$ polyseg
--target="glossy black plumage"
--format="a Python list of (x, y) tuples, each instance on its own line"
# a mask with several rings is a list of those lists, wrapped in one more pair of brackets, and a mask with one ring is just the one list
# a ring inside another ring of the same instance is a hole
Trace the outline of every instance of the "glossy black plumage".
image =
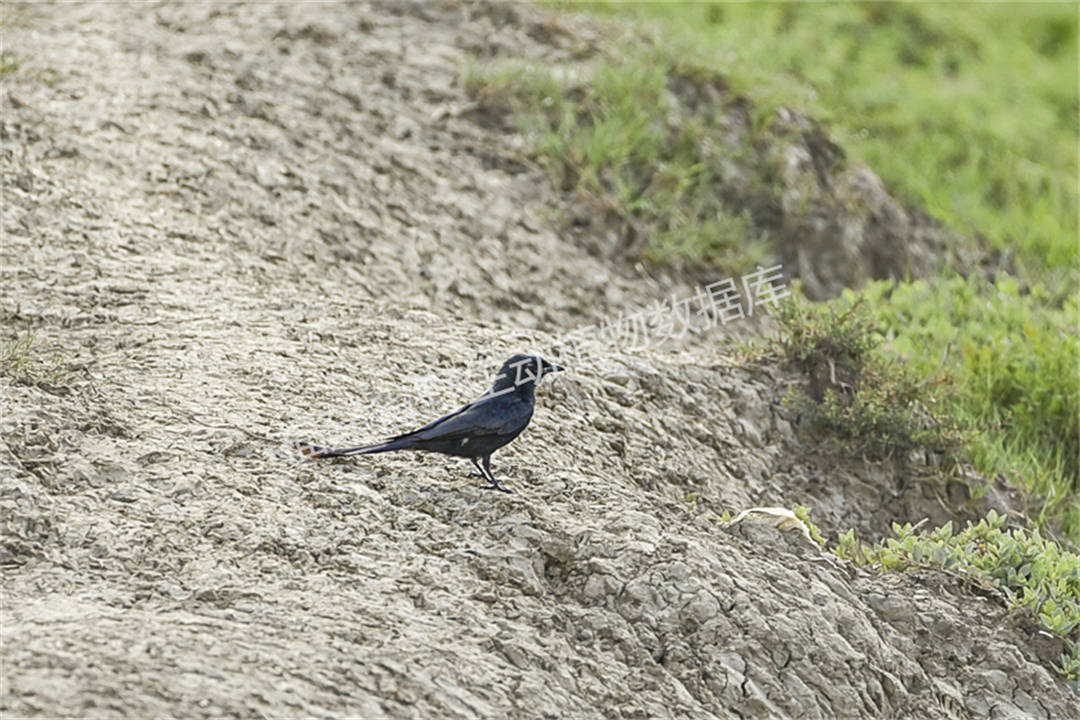
[(489, 488), (509, 492), (500, 486), (490, 469), (491, 454), (516, 438), (527, 426), (531, 420), (535, 404), (535, 386), (543, 376), (564, 369), (539, 357), (517, 354), (505, 362), (491, 389), (477, 400), (419, 429), (397, 436), (378, 444), (348, 448), (329, 448), (305, 444), (299, 446), (300, 451), (310, 457), (322, 458), (405, 450), (418, 450), (469, 458), (490, 484)]

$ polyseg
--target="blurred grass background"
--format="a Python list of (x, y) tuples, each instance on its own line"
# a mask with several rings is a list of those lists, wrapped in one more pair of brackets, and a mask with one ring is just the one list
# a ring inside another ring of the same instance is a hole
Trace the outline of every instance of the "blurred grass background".
[(735, 90), (752, 98), (762, 113), (784, 105), (826, 122), (846, 152), (870, 165), (900, 199), (914, 202), (966, 234), (979, 233), (1004, 253), (1015, 253), (1025, 265), (1044, 270), (1077, 265), (1077, 139), (1080, 111), (1078, 103), (1077, 8), (1076, 3), (590, 3), (586, 5), (562, 3), (566, 7), (643, 21), (656, 30), (664, 45), (678, 47), (699, 63), (726, 75)]
[[(472, 92), (506, 97), (534, 152), (560, 186), (585, 194), (643, 223), (648, 239), (641, 252), (646, 260), (736, 270), (751, 266), (768, 253), (769, 236), (759, 232), (743, 195), (724, 192), (723, 164), (715, 156), (723, 120), (714, 108), (672, 118), (671, 89), (720, 77), (731, 91), (750, 100), (754, 128), (765, 128), (781, 106), (823, 123), (851, 161), (868, 164), (896, 198), (937, 218), (955, 231), (968, 257), (977, 257), (979, 272), (946, 266), (939, 277), (907, 282), (875, 281), (860, 292), (883, 341), (875, 351), (929, 379), (948, 376), (951, 391), (938, 397), (942, 419), (966, 430), (968, 456), (983, 475), (1003, 477), (1030, 494), (1033, 519), (1080, 546), (1080, 367), (1078, 363), (1078, 204), (1080, 113), (1077, 42), (1078, 6), (1074, 3), (553, 3), (560, 10), (589, 13), (630, 26), (630, 36), (588, 67), (589, 78), (568, 78), (555, 68), (508, 64), (468, 69), (465, 80)], [(768, 169), (736, 183), (757, 185), (758, 198), (769, 196)], [(851, 305), (853, 294), (831, 302)]]

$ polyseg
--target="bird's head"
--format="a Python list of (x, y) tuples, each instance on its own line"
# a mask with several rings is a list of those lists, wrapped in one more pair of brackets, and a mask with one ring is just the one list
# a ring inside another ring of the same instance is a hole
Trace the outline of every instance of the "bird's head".
[(505, 362), (496, 378), (492, 389), (492, 393), (514, 389), (525, 392), (532, 392), (542, 377), (565, 369), (561, 366), (550, 362), (538, 356), (520, 354), (516, 354)]

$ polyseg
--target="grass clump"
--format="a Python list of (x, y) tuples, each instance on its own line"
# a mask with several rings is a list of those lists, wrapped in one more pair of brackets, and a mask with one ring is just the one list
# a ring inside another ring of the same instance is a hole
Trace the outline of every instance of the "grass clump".
[(794, 402), (809, 415), (812, 424), (835, 435), (844, 451), (877, 459), (899, 455), (915, 449), (925, 449), (952, 457), (963, 443), (959, 428), (938, 421), (930, 411), (939, 402), (934, 393), (950, 392), (948, 378), (919, 382), (909, 370), (887, 360), (876, 350), (884, 337), (871, 324), (869, 313), (862, 300), (841, 301), (815, 306), (794, 296), (791, 300), (780, 305), (776, 316), (782, 330), (776, 344), (783, 356), (807, 375), (809, 381), (806, 393), (794, 396)]
[(68, 378), (69, 374), (63, 365), (62, 360), (47, 362), (36, 356), (32, 351), (35, 338), (34, 333), (28, 333), (25, 337), (0, 345), (0, 372), (18, 383), (37, 386), (42, 385), (54, 388), (61, 386)]
[(1010, 608), (1030, 608), (1045, 628), (1065, 641), (1065, 651), (1055, 669), (1069, 680), (1074, 689), (1080, 690), (1080, 556), (1041, 535), (1039, 529), (1004, 528), (1006, 518), (992, 510), (977, 525), (969, 523), (965, 529), (954, 534), (951, 522), (931, 531), (917, 531), (909, 524), (893, 526), (894, 537), (868, 547), (858, 542), (852, 530), (840, 536), (835, 552), (839, 557), (859, 564), (870, 565), (882, 571), (902, 572), (910, 569), (942, 570), (956, 573), (997, 590)]
[(21, 65), (20, 59), (12, 53), (4, 51), (0, 53), (0, 75), (12, 73), (18, 70)]
[(747, 209), (725, 194), (721, 166), (714, 154), (724, 151), (716, 110), (705, 105), (692, 111), (678, 99), (677, 86), (683, 82), (708, 82), (661, 50), (641, 43), (629, 57), (602, 60), (589, 69), (587, 77), (575, 78), (547, 68), (518, 64), (489, 68), (469, 67), (464, 86), (474, 96), (494, 105), (502, 104), (516, 118), (536, 159), (546, 168), (557, 188), (574, 190), (610, 210), (631, 227), (630, 238), (646, 238), (636, 249), (643, 258), (660, 264), (718, 266), (737, 271), (752, 267), (764, 260), (764, 238), (755, 230)]

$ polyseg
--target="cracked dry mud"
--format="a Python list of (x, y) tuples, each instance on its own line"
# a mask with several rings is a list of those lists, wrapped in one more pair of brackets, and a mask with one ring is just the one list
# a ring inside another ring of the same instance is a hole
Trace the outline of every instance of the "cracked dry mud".
[(854, 526), (873, 537), (894, 521), (950, 518), (915, 463), (871, 465), (816, 456), (781, 403), (792, 377), (771, 363), (738, 364), (717, 335), (696, 338), (677, 350), (613, 355), (603, 373), (586, 364), (542, 387), (533, 425), (494, 460), (513, 496), (484, 492), (461, 460), (404, 454), (324, 463), (301, 462), (289, 449), (292, 439), (361, 443), (423, 422), (479, 394), (502, 359), (519, 349), (546, 351), (563, 333), (685, 288), (663, 285), (559, 235), (548, 220), (563, 201), (520, 156), (517, 137), (476, 124), (458, 78), (468, 56), (516, 52), (565, 60), (587, 51), (600, 32), (586, 22), (525, 6), (456, 3), (306, 4), (256, 3), (5, 5), (4, 45), (23, 65), (4, 77), (0, 169), (3, 175), (3, 341), (35, 335), (27, 363), (59, 374), (4, 373), (0, 449), (3, 584), (1, 709), (5, 717), (387, 717), (1076, 718), (1078, 700), (1050, 669), (1060, 648), (999, 602), (936, 574), (881, 577), (840, 562), (798, 537), (761, 524), (720, 525), (716, 514), (755, 505), (808, 504), (827, 534)]

